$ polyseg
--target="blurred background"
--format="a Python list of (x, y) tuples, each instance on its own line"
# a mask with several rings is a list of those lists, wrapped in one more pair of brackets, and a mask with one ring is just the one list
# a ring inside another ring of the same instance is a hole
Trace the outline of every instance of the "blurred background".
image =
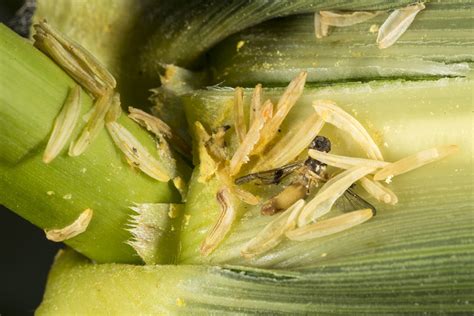
[[(48, 272), (57, 251), (63, 245), (48, 241), (45, 237), (44, 232), (18, 216), (0, 204), (0, 315), (32, 315), (41, 301)], [(0, 23), (9, 24), (9, 23), (18, 24), (18, 20), (14, 21), (15, 12), (23, 5), (24, 0), (0, 0)]]

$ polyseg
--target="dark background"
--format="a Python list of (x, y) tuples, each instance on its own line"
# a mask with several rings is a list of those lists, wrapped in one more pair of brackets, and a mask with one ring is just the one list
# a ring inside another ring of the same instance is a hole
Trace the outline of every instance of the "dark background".
[[(43, 231), (18, 216), (0, 204), (0, 315), (31, 315), (40, 303), (44, 289), (48, 272), (54, 257), (61, 244), (51, 242), (46, 239)], [(7, 23), (13, 16), (15, 12), (22, 4), (22, 0), (0, 0), (0, 23)]]

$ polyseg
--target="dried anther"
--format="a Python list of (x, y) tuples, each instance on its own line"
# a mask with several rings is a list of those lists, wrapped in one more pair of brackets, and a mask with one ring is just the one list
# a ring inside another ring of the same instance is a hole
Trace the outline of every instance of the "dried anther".
[(243, 89), (239, 87), (235, 89), (234, 106), (234, 117), (236, 134), (237, 134), (239, 141), (239, 143), (242, 143), (244, 139), (246, 132), (246, 126), (244, 117), (243, 98)]
[(112, 102), (112, 94), (108, 92), (106, 94), (99, 96), (94, 105), (93, 111), (91, 116), (86, 124), (77, 140), (72, 143), (69, 149), (69, 156), (77, 156), (81, 155), (100, 132), (104, 125), (105, 121), (105, 117), (109, 110), (111, 106)]
[(277, 246), (284, 238), (286, 233), (296, 227), (296, 220), (300, 211), (304, 205), (304, 201), (300, 199), (289, 207), (288, 209), (269, 223), (253, 238), (241, 249), (241, 256), (248, 259), (265, 252)]
[(110, 90), (115, 88), (116, 82), (114, 78), (100, 62), (91, 54), (81, 46), (56, 30), (44, 20), (33, 26), (37, 33), (33, 36), (35, 40), (35, 46), (48, 55), (62, 67), (75, 79), (89, 91), (91, 91), (96, 97), (106, 93), (106, 90)]
[(334, 234), (346, 230), (363, 223), (373, 217), (374, 214), (372, 209), (364, 209), (355, 211), (332, 218), (311, 224), (286, 232), (286, 236), (291, 240), (300, 241), (308, 240), (322, 237)]
[(234, 175), (238, 173), (243, 164), (247, 163), (250, 159), (249, 157), (253, 151), (254, 147), (258, 142), (260, 138), (260, 133), (262, 129), (265, 125), (271, 118), (273, 113), (273, 104), (268, 100), (263, 106), (260, 111), (256, 114), (254, 119), (247, 134), (245, 135), (243, 140), (235, 152), (230, 162), (230, 174)]
[(344, 12), (320, 11), (319, 13), (321, 17), (321, 23), (331, 26), (342, 27), (349, 26), (364, 22), (380, 14), (380, 11), (370, 12), (366, 11)]
[(354, 167), (345, 171), (333, 178), (332, 178), (327, 182), (323, 186), (312, 200), (308, 202), (302, 211), (298, 219), (298, 227), (302, 227), (311, 222), (316, 220), (330, 211), (334, 203), (339, 197), (343, 195), (345, 191), (351, 187), (351, 185), (361, 178), (374, 171), (374, 168), (362, 167)]
[(54, 126), (43, 156), (43, 162), (48, 163), (52, 161), (61, 151), (70, 137), (75, 127), (81, 111), (81, 92), (79, 86), (76, 85), (70, 90), (62, 109), (55, 121)]
[(381, 13), (380, 11), (370, 12), (365, 11), (349, 12), (320, 11), (315, 13), (314, 18), (314, 24), (315, 34), (316, 38), (320, 39), (324, 37), (328, 36), (329, 28), (330, 26), (343, 27), (349, 26), (364, 22), (376, 16)]
[(63, 228), (59, 229), (55, 229), (45, 230), (47, 240), (48, 239), (57, 242), (59, 242), (70, 239), (86, 231), (87, 228), (92, 218), (93, 214), (93, 210), (89, 208), (84, 210), (73, 223)]
[(410, 156), (404, 158), (396, 162), (390, 164), (379, 171), (374, 175), (374, 180), (378, 181), (387, 179), (387, 178), (402, 174), (427, 164), (441, 159), (452, 154), (456, 153), (460, 148), (456, 145), (442, 145), (433, 148), (422, 151)]
[(380, 49), (388, 48), (394, 44), (404, 33), (409, 27), (414, 20), (416, 16), (419, 12), (425, 8), (424, 3), (416, 3), (418, 4), (411, 5), (401, 9), (394, 10), (389, 16), (379, 29), (377, 39), (376, 41)]
[(274, 138), (278, 132), (280, 126), (301, 95), (303, 91), (307, 75), (307, 72), (301, 72), (296, 78), (292, 80), (277, 103), (276, 108), (272, 117), (265, 125), (262, 129), (260, 135), (260, 139), (252, 153), (256, 155), (262, 153), (267, 146)]
[(365, 159), (361, 158), (341, 156), (331, 154), (316, 150), (310, 149), (309, 152), (309, 156), (328, 165), (343, 169), (348, 169), (357, 166), (363, 166), (377, 168), (382, 168), (387, 166), (391, 163), (385, 161)]
[(290, 129), (280, 140), (275, 143), (265, 156), (265, 160), (260, 160), (254, 168), (254, 170), (266, 170), (275, 168), (289, 163), (299, 156), (311, 143), (319, 133), (323, 126), (324, 122), (317, 113), (313, 113), (300, 125)]
[(173, 132), (171, 128), (164, 122), (159, 118), (143, 111), (129, 106), (129, 117), (140, 125), (145, 128), (156, 136), (162, 136), (168, 140), (180, 152), (185, 155), (189, 155), (191, 151), (189, 146), (183, 139)]
[(170, 174), (169, 170), (165, 170), (162, 164), (156, 160), (140, 142), (123, 126), (116, 122), (111, 122), (106, 125), (113, 140), (119, 149), (123, 152), (130, 163), (139, 168), (142, 172), (159, 181), (166, 182), (170, 180), (174, 176)]
[(373, 180), (368, 177), (364, 177), (359, 180), (363, 188), (373, 197), (377, 200), (384, 203), (393, 205), (398, 203), (398, 199), (396, 195), (389, 189), (384, 186), (378, 182)]
[(112, 98), (112, 102), (110, 107), (105, 117), (105, 121), (106, 123), (113, 122), (117, 121), (120, 117), (122, 113), (121, 103), (120, 98), (120, 94), (115, 92)]
[(216, 198), (221, 208), (221, 211), (218, 218), (216, 222), (213, 226), (209, 231), (206, 237), (201, 245), (200, 251), (203, 256), (206, 256), (216, 249), (217, 246), (222, 242), (225, 237), (229, 232), (233, 223), (236, 218), (236, 211), (231, 199), (231, 195), (229, 189), (225, 187), (217, 191)]
[(262, 104), (263, 97), (262, 92), (262, 86), (261, 84), (257, 84), (254, 89), (252, 96), (249, 115), (249, 126), (251, 126), (257, 113), (260, 113), (260, 111)]
[(363, 126), (354, 118), (336, 105), (333, 101), (327, 100), (318, 100), (313, 103), (314, 110), (321, 116), (323, 120), (350, 134), (356, 142), (360, 144), (363, 149), (366, 150), (367, 156), (372, 159), (379, 160), (384, 160), (380, 150)]

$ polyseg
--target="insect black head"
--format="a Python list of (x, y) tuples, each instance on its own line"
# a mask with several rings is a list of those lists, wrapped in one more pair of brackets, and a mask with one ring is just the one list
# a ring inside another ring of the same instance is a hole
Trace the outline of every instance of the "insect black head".
[(329, 152), (331, 149), (331, 143), (329, 139), (323, 136), (316, 136), (311, 143), (309, 147), (310, 149), (314, 149), (323, 152)]

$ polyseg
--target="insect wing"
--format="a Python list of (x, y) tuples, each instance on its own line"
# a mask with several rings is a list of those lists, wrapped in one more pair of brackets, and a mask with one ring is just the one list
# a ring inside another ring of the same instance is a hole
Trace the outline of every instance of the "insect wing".
[(376, 209), (371, 203), (370, 203), (361, 197), (350, 188), (344, 192), (344, 193), (336, 202), (338, 207), (344, 212), (348, 212), (361, 209), (364, 209), (371, 208), (375, 215)]
[(282, 167), (265, 171), (249, 174), (245, 176), (236, 179), (235, 184), (239, 185), (253, 181), (256, 181), (257, 184), (266, 184), (264, 185), (273, 184), (278, 184), (283, 179), (295, 171), (299, 169), (304, 166), (304, 162), (296, 162), (298, 163), (289, 164)]

